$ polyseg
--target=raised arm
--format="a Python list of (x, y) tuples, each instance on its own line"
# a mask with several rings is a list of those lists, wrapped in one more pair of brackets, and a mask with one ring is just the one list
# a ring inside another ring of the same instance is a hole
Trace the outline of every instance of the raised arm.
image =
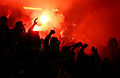
[(93, 47), (92, 46), (92, 51), (95, 57), (97, 63), (100, 63), (101, 61), (100, 57), (99, 56), (97, 48)]
[(55, 33), (54, 29), (53, 31), (52, 29), (49, 34), (48, 34), (43, 42), (43, 46), (45, 50), (49, 45), (49, 41), (51, 37), (51, 35)]
[(84, 51), (86, 47), (87, 49), (88, 45), (89, 44), (85, 44), (81, 46), (81, 49), (78, 55), (84, 55)]
[(34, 30), (33, 29), (37, 23), (38, 22), (36, 22), (38, 18), (37, 17), (34, 21), (33, 25), (32, 25), (30, 29), (29, 27), (28, 33), (30, 33)]
[(76, 43), (78, 44), (73, 45), (72, 50), (73, 51), (78, 47), (82, 46), (82, 43), (80, 42)]

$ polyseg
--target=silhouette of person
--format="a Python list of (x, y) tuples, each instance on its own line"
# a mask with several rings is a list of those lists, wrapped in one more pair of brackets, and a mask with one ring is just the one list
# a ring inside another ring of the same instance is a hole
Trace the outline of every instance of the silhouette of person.
[(8, 43), (9, 30), (9, 27), (7, 25), (7, 21), (8, 21), (7, 17), (3, 16), (0, 18), (0, 45), (3, 45), (0, 47), (3, 47), (7, 45)]
[[(29, 29), (27, 34), (27, 46), (33, 50), (34, 49), (34, 51), (36, 50), (37, 51), (41, 53), (42, 51), (39, 50), (40, 49), (42, 50), (42, 48), (41, 45), (43, 40), (42, 39), (40, 39), (39, 31), (33, 31), (33, 29), (37, 23), (36, 20), (39, 19), (37, 18), (34, 20), (34, 24)], [(38, 50), (39, 50), (39, 51)]]
[(7, 21), (8, 21), (7, 17), (3, 16), (0, 18), (0, 32), (6, 32), (10, 29), (9, 28), (7, 25)]
[[(58, 76), (60, 68), (61, 68), (61, 54), (59, 49), (60, 45), (60, 43), (58, 39), (59, 38), (53, 37), (51, 39), (51, 35), (55, 33), (54, 29), (53, 31), (52, 29), (50, 32), (46, 37), (43, 42), (43, 44), (44, 52), (46, 56), (46, 60), (48, 67), (47, 65), (48, 69), (48, 73), (49, 72), (48, 74), (53, 78), (56, 78)], [(49, 45), (49, 41), (50, 39), (50, 43)]]
[(108, 47), (105, 47), (104, 50), (104, 57), (107, 58), (110, 63), (112, 63), (113, 66), (115, 71), (118, 69), (116, 68), (119, 60), (120, 53), (120, 49), (118, 47), (118, 43), (116, 39), (117, 38), (110, 38), (108, 42)]
[(9, 27), (7, 25), (8, 20), (7, 17), (3, 16), (0, 18), (0, 59), (1, 63), (0, 70), (1, 68), (0, 72), (0, 76), (4, 78), (7, 77), (8, 73), (8, 69), (9, 65), (6, 63), (8, 63), (7, 60), (8, 62), (8, 57), (7, 57), (10, 51), (10, 47), (9, 42), (10, 42), (9, 31)]
[(18, 21), (17, 23), (16, 21), (16, 26), (13, 30), (16, 41), (16, 45), (18, 45), (20, 47), (24, 47), (26, 42), (26, 34), (23, 22), (22, 21)]

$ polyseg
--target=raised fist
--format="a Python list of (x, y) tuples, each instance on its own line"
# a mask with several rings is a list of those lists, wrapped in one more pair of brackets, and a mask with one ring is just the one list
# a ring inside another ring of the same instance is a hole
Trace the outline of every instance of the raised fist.
[(84, 44), (83, 47), (83, 48), (87, 48), (88, 46), (88, 44)]
[(55, 32), (56, 31), (52, 30), (51, 29), (50, 34), (54, 34)]

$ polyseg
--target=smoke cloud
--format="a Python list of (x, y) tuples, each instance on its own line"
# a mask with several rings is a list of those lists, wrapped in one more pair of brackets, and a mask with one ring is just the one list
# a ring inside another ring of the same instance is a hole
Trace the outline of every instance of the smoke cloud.
[[(120, 21), (119, 23), (120, 15), (120, 1), (118, 0), (58, 0), (60, 1), (56, 0), (0, 0), (1, 1), (0, 6), (0, 16), (1, 16), (5, 15), (6, 17), (9, 13), (9, 10), (11, 10), (11, 14), (9, 18), (10, 19), (12, 23), (8, 23), (10, 24), (10, 26), (14, 25), (15, 21), (21, 19), (26, 23), (28, 22), (27, 20), (31, 17), (31, 13), (33, 12), (24, 12), (23, 8), (21, 7), (25, 6), (41, 8), (50, 9), (56, 9), (56, 8), (60, 10), (64, 16), (64, 19), (63, 19), (65, 27), (69, 28), (69, 31), (64, 34), (64, 36), (65, 38), (67, 34), (70, 40), (71, 38), (75, 40), (73, 41), (82, 41), (88, 43), (92, 45), (107, 45), (107, 42), (110, 37), (116, 37), (118, 41), (119, 39), (120, 41), (120, 30), (119, 32), (120, 26)], [(72, 27), (68, 27), (67, 25), (72, 25)]]

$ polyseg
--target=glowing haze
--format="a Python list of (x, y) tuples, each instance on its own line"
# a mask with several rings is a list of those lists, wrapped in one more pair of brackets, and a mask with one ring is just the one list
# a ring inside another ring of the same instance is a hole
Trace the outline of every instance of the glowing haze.
[[(118, 41), (119, 39), (120, 41), (120, 30), (119, 32), (120, 26), (119, 20), (120, 16), (120, 0), (58, 0), (60, 1), (56, 0), (0, 0), (1, 1), (0, 6), (4, 7), (4, 11), (3, 8), (0, 8), (0, 14), (1, 16), (4, 15), (8, 16), (12, 23), (8, 23), (10, 24), (10, 26), (15, 24), (15, 21), (19, 20), (23, 20), (23, 22), (26, 23), (25, 29), (28, 30), (32, 24), (34, 19), (38, 17), (38, 23), (35, 29), (34, 30), (48, 31), (51, 29), (55, 29), (57, 33), (57, 35), (61, 32), (62, 37), (65, 37), (66, 39), (66, 40), (80, 41), (88, 43), (92, 45), (98, 45), (98, 44), (102, 45), (106, 45), (109, 38), (112, 37), (116, 37)], [(32, 7), (30, 8), (22, 8), (24, 7)], [(40, 34), (45, 35), (47, 34), (42, 34), (42, 33)]]

